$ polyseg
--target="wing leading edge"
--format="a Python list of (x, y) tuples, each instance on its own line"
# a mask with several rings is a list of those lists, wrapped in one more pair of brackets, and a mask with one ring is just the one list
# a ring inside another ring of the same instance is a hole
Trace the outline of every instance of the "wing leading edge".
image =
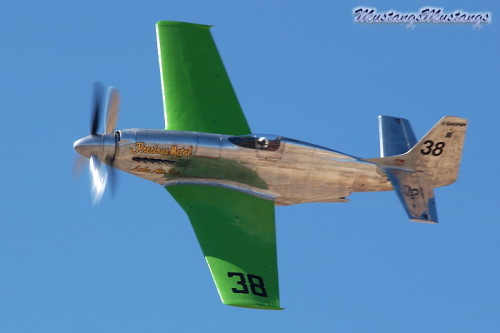
[(188, 215), (212, 275), (222, 301), (225, 305), (262, 309), (280, 309), (276, 247), (276, 240), (274, 210), (274, 202), (255, 197), (244, 193), (217, 187), (192, 185), (176, 185), (167, 188)]

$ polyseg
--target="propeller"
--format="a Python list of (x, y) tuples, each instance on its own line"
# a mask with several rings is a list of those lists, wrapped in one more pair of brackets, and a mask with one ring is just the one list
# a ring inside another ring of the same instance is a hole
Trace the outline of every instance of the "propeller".
[[(115, 130), (119, 112), (120, 97), (117, 89), (113, 87), (106, 87), (99, 83), (95, 83), (93, 92), (90, 128), (90, 135), (75, 142), (74, 147), (82, 156), (89, 158), (89, 168), (91, 184), (91, 192), (93, 204), (99, 203), (102, 198), (109, 180), (112, 195), (114, 193), (115, 173), (115, 168), (113, 167), (115, 160), (116, 147), (118, 139)], [(99, 129), (102, 117), (104, 100), (105, 98), (105, 104), (106, 120), (103, 133), (99, 133)], [(75, 167), (81, 166), (81, 161), (77, 161)]]

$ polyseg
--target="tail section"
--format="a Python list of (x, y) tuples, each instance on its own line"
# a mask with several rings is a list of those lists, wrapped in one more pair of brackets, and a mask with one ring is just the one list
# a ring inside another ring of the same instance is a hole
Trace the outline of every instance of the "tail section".
[(370, 159), (369, 161), (377, 164), (387, 175), (412, 221), (437, 223), (437, 218), (433, 188), (451, 184), (457, 179), (467, 125), (467, 119), (451, 116), (444, 117), (419, 141), (406, 151), (405, 150), (411, 143), (416, 141), (408, 121), (400, 118), (381, 116), (379, 120), (381, 153), (382, 157), (377, 159)]
[(432, 186), (437, 187), (449, 185), (457, 180), (467, 125), (467, 120), (462, 118), (450, 116), (445, 116), (406, 154), (405, 154), (412, 169), (425, 172), (432, 174)]

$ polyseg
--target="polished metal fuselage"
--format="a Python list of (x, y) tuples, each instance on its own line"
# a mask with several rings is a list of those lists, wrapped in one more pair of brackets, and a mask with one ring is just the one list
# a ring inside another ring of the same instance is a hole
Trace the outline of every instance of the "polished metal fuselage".
[[(383, 191), (393, 189), (387, 179), (377, 168), (376, 164), (323, 147), (287, 138), (270, 135), (260, 135), (232, 136), (207, 133), (141, 129), (127, 129), (116, 132), (116, 144), (108, 138), (102, 139), (100, 148), (104, 155), (114, 154), (113, 166), (126, 172), (165, 186), (181, 184), (197, 184), (224, 187), (244, 192), (270, 200), (274, 200), (276, 204), (285, 205), (309, 202), (346, 202), (350, 192)], [(98, 148), (98, 143), (93, 148), (89, 146), (84, 155)]]

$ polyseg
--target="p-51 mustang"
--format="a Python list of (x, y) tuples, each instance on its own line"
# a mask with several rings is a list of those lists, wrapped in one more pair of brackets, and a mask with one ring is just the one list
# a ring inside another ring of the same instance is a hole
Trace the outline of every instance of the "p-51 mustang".
[(235, 306), (264, 309), (280, 309), (276, 248), (274, 206), (314, 202), (347, 202), (351, 192), (386, 191), (395, 190), (410, 219), (417, 222), (437, 223), (437, 219), (433, 188), (452, 184), (457, 178), (467, 124), (466, 119), (450, 116), (443, 117), (418, 143), (407, 119), (379, 116), (381, 157), (367, 159), (359, 158), (324, 147), (281, 136), (252, 134), (238, 102), (210, 33), (209, 26), (196, 24), (164, 21), (156, 25), (165, 113), (166, 130), (140, 129), (115, 130), (119, 101), (118, 91), (110, 87), (107, 96), (107, 116), (104, 133), (98, 133), (101, 93), (97, 89), (90, 135), (74, 142), (75, 150), (89, 159), (95, 199), (99, 199), (104, 190), (109, 169), (116, 168), (164, 186), (188, 214), (223, 303)]

